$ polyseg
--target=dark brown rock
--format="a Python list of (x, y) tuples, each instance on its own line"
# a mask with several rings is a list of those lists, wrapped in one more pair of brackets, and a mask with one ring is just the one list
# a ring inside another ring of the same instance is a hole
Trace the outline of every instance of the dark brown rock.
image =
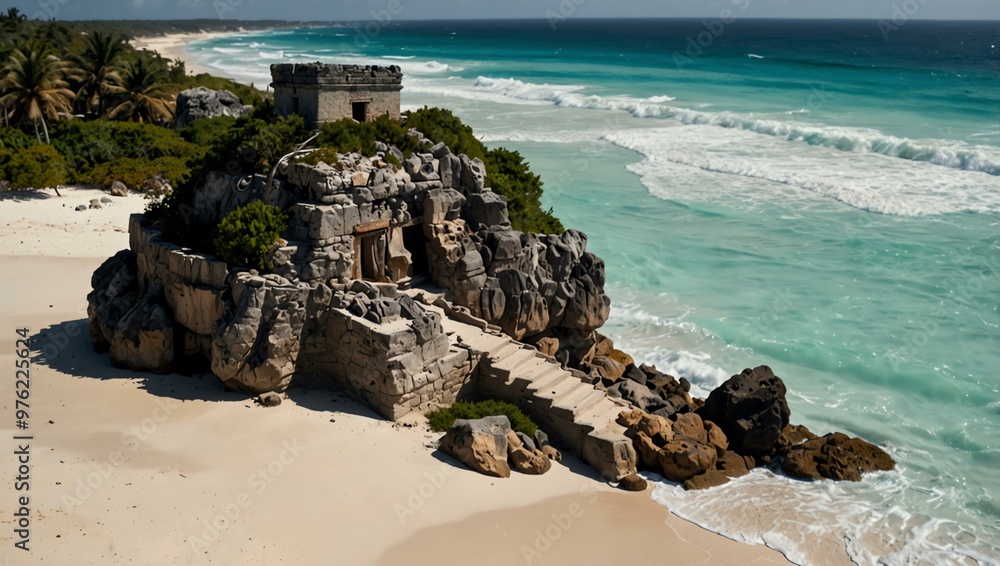
[(703, 443), (708, 443), (708, 435), (703, 421), (701, 417), (694, 413), (686, 413), (688, 414), (677, 415), (675, 420), (672, 426), (675, 436), (685, 437), (693, 439)]
[(282, 401), (281, 395), (273, 392), (268, 392), (260, 395), (255, 401), (260, 405), (266, 407), (275, 407), (280, 405)]
[(862, 474), (878, 471), (888, 471), (894, 469), (895, 463), (887, 453), (878, 447), (858, 438), (852, 438), (842, 433), (832, 433), (825, 436), (807, 441), (791, 448), (788, 452), (782, 466), (783, 471), (791, 476), (806, 479), (826, 479), (856, 481), (861, 481)]
[(784, 454), (792, 447), (806, 441), (815, 439), (818, 437), (810, 431), (805, 426), (790, 424), (783, 429), (778, 441), (777, 446), (778, 452)]
[(716, 448), (701, 442), (687, 438), (676, 438), (664, 446), (659, 453), (658, 462), (664, 476), (671, 481), (682, 482), (714, 468), (717, 460)]
[(543, 474), (551, 469), (551, 460), (542, 451), (536, 450), (533, 451), (523, 446), (512, 451), (509, 456), (509, 461), (513, 468), (522, 473), (532, 475), (539, 475)]
[(716, 468), (730, 478), (738, 478), (746, 475), (756, 466), (753, 458), (749, 456), (742, 456), (730, 450), (720, 456), (717, 462)]
[(703, 419), (712, 421), (721, 427), (729, 441), (730, 446), (736, 453), (758, 456), (768, 456), (773, 454), (781, 432), (789, 423), (790, 411), (785, 398), (786, 390), (784, 383), (765, 365), (752, 370), (748, 369), (732, 377), (711, 393), (705, 404), (697, 412)]
[(684, 488), (687, 490), (702, 490), (723, 485), (731, 481), (727, 476), (718, 470), (713, 469), (696, 476), (684, 482)]
[(623, 478), (619, 483), (619, 487), (626, 491), (637, 492), (641, 492), (646, 490), (648, 486), (647, 480), (637, 474), (631, 474)]

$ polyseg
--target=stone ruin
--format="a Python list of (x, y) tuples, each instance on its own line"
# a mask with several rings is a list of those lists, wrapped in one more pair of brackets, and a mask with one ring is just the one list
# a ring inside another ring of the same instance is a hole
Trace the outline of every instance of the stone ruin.
[[(505, 198), (485, 187), (486, 170), (481, 160), (453, 154), (445, 145), (424, 140), (408, 160), (396, 148), (380, 145), (378, 157), (342, 154), (335, 166), (283, 160), (270, 182), (263, 174), (247, 178), (216, 172), (208, 174), (196, 188), (193, 215), (212, 226), (236, 208), (257, 199), (289, 212), (289, 228), (269, 256), (270, 274), (230, 266), (215, 257), (180, 247), (165, 240), (159, 226), (137, 213), (129, 222), (130, 247), (106, 261), (94, 274), (88, 309), (93, 346), (110, 352), (112, 363), (136, 370), (167, 372), (186, 367), (206, 366), (229, 387), (255, 393), (283, 391), (295, 383), (350, 391), (385, 418), (397, 419), (414, 410), (424, 412), (475, 393), (475, 382), (483, 352), (446, 335), (441, 318), (451, 316), (499, 336), (503, 332), (516, 339), (559, 335), (566, 345), (551, 352), (563, 360), (581, 360), (596, 341), (595, 331), (608, 317), (610, 300), (604, 293), (603, 261), (586, 251), (586, 236), (572, 229), (560, 235), (525, 234), (510, 228)], [(420, 285), (435, 290), (444, 311), (419, 302), (406, 292)], [(393, 153), (403, 165), (397, 169), (383, 160), (386, 153)]]
[[(689, 396), (690, 384), (634, 361), (596, 331), (610, 315), (603, 261), (586, 250), (586, 235), (571, 229), (559, 235), (528, 234), (511, 229), (505, 198), (486, 187), (484, 162), (451, 152), (446, 145), (420, 138), (417, 151), (406, 159), (397, 148), (380, 144), (375, 158), (343, 153), (332, 166), (283, 159), (271, 176), (237, 177), (220, 171), (206, 175), (195, 189), (193, 215), (212, 226), (237, 207), (258, 199), (289, 212), (289, 228), (268, 256), (269, 274), (234, 266), (164, 240), (160, 226), (138, 213), (129, 220), (130, 247), (104, 262), (93, 274), (88, 310), (92, 343), (118, 366), (163, 373), (190, 368), (208, 368), (228, 387), (257, 394), (284, 391), (294, 384), (347, 391), (389, 420), (447, 405), (461, 398), (494, 397), (517, 403), (562, 446), (594, 466), (605, 478), (641, 489), (646, 483), (634, 475), (638, 464), (694, 489), (718, 485), (776, 457), (788, 474), (811, 478), (860, 479), (860, 472), (893, 468), (893, 460), (876, 446), (842, 436), (818, 437), (790, 423), (783, 382), (765, 366), (736, 375), (704, 401)], [(473, 468), (503, 472), (508, 456), (515, 467), (543, 473), (543, 442), (527, 451), (528, 442), (492, 428), (463, 422), (468, 438), (449, 437), (441, 446)], [(392, 153), (403, 166), (397, 169), (384, 160)], [(477, 449), (484, 445), (501, 454), (485, 455)]]
[(314, 129), (325, 123), (351, 117), (358, 122), (370, 122), (383, 115), (387, 115), (394, 120), (400, 119), (400, 92), (402, 88), (402, 72), (398, 66), (387, 66), (332, 65), (317, 62), (302, 64), (271, 64), (272, 84), (276, 114), (283, 116), (294, 114), (303, 116), (307, 127)]

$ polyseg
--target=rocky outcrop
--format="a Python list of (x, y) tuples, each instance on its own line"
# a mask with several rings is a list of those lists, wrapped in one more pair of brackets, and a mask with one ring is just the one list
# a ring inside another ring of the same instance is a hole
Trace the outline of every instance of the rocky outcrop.
[(211, 118), (226, 116), (235, 117), (249, 116), (252, 112), (252, 106), (242, 104), (240, 100), (234, 93), (224, 90), (213, 90), (202, 86), (192, 89), (184, 90), (178, 94), (176, 102), (175, 126), (180, 129), (196, 119)]
[(138, 270), (135, 254), (129, 251), (121, 251), (101, 265), (92, 276), (93, 291), (88, 295), (88, 313), (91, 339), (95, 349), (99, 351), (109, 351), (113, 365), (139, 371), (152, 371), (165, 374), (170, 371), (175, 357), (173, 320), (165, 304), (162, 288), (156, 287), (141, 293), (138, 281)]
[(765, 459), (773, 455), (782, 430), (789, 424), (790, 412), (785, 396), (787, 391), (782, 380), (767, 366), (761, 366), (754, 369), (745, 369), (741, 374), (735, 375), (710, 394), (704, 405), (697, 412), (704, 419), (719, 424), (735, 452)]
[(822, 479), (861, 481), (862, 474), (878, 471), (889, 471), (895, 469), (895, 463), (885, 451), (878, 447), (858, 438), (852, 438), (842, 433), (832, 433), (825, 436), (808, 440), (789, 449), (782, 464), (782, 470), (792, 477), (815, 480)]
[(508, 435), (511, 431), (510, 423), (506, 415), (473, 420), (459, 419), (451, 426), (439, 444), (441, 451), (454, 457), (472, 469), (486, 475), (506, 478), (510, 476), (510, 468), (507, 461), (508, 451)]
[(634, 448), (645, 468), (655, 471), (672, 481), (683, 482), (714, 469), (720, 455), (724, 453), (727, 440), (720, 430), (711, 423), (705, 423), (696, 413), (679, 414), (672, 420), (636, 409), (629, 412), (621, 412), (617, 423), (626, 427), (626, 435), (632, 439)]

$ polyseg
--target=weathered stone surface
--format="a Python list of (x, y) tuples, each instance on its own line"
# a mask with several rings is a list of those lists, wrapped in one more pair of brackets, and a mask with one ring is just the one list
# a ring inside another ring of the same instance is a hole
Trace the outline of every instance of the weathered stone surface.
[(779, 453), (786, 453), (790, 448), (803, 442), (817, 438), (817, 436), (804, 426), (800, 425), (788, 424), (782, 431), (777, 444), (777, 449)]
[(585, 437), (583, 447), (583, 458), (596, 469), (606, 480), (617, 482), (622, 478), (636, 471), (636, 454), (630, 440), (610, 430), (606, 430), (593, 433)]
[(512, 451), (509, 457), (509, 461), (517, 471), (531, 475), (539, 475), (543, 474), (551, 469), (551, 461), (542, 451), (536, 450), (530, 450), (527, 446), (522, 446)]
[(88, 295), (88, 314), (91, 340), (95, 350), (103, 352), (108, 350), (119, 322), (124, 315), (132, 309), (139, 300), (136, 256), (132, 251), (122, 250), (104, 262), (92, 275), (91, 283), (93, 291)]
[(882, 449), (858, 438), (852, 438), (842, 433), (832, 433), (825, 436), (806, 441), (789, 449), (782, 464), (782, 470), (794, 477), (808, 479), (826, 479), (856, 481), (861, 481), (862, 474), (878, 471), (889, 471), (895, 468), (895, 461)]
[(112, 364), (136, 371), (152, 371), (158, 373), (167, 373), (171, 371), (175, 355), (173, 321), (167, 309), (162, 296), (162, 289), (158, 288), (149, 292), (130, 309), (122, 315), (116, 326), (110, 341), (110, 353)]
[(175, 125), (180, 128), (197, 119), (226, 116), (237, 117), (248, 116), (253, 111), (251, 106), (244, 106), (236, 95), (229, 91), (223, 90), (216, 91), (203, 86), (192, 89), (185, 90), (179, 93), (176, 100)]
[(730, 478), (738, 478), (746, 475), (756, 466), (753, 458), (749, 456), (743, 456), (729, 450), (720, 456), (717, 462), (716, 468)]
[(648, 486), (647, 480), (637, 474), (631, 474), (621, 479), (619, 483), (619, 487), (626, 491), (637, 492), (641, 492), (646, 490)]
[(507, 461), (507, 437), (512, 428), (506, 415), (475, 420), (458, 419), (450, 428), (438, 445), (441, 451), (454, 457), (472, 469), (489, 476), (506, 478), (510, 476), (510, 468)]
[(751, 370), (747, 369), (731, 378), (710, 394), (704, 406), (696, 412), (704, 419), (712, 421), (721, 427), (729, 441), (731, 448), (738, 453), (756, 456), (767, 456), (773, 453), (781, 432), (788, 424), (790, 413), (785, 397), (786, 391), (784, 384), (766, 365)]
[(683, 482), (714, 468), (717, 461), (716, 448), (690, 438), (676, 437), (660, 450), (658, 461), (664, 477), (672, 481)]
[(683, 485), (686, 490), (703, 490), (724, 485), (730, 481), (729, 477), (719, 471), (711, 468), (710, 470), (686, 480)]
[(626, 435), (633, 439), (639, 434), (644, 434), (660, 446), (673, 439), (675, 432), (673, 424), (666, 418), (648, 414), (637, 409), (630, 412), (622, 412), (616, 422), (626, 428)]
[(282, 401), (281, 396), (276, 393), (272, 392), (268, 392), (260, 395), (257, 399), (257, 403), (265, 407), (275, 407), (280, 405)]
[(561, 452), (557, 449), (550, 445), (544, 445), (541, 449), (542, 453), (546, 455), (550, 460), (557, 462), (561, 462), (563, 458)]
[(111, 185), (109, 192), (112, 196), (121, 197), (128, 196), (128, 188), (123, 182), (116, 180)]

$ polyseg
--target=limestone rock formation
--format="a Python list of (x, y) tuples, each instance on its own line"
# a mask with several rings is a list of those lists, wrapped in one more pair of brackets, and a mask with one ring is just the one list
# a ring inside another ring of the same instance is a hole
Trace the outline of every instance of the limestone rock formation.
[(510, 468), (508, 464), (508, 435), (511, 431), (510, 423), (506, 415), (473, 420), (458, 419), (449, 429), (439, 445), (441, 451), (454, 457), (472, 469), (489, 476), (506, 478), (510, 476)]
[(696, 412), (704, 419), (712, 421), (722, 428), (733, 450), (740, 454), (765, 457), (773, 454), (781, 432), (789, 423), (790, 411), (785, 397), (786, 391), (784, 383), (766, 365), (752, 369), (745, 369), (741, 374), (735, 375), (710, 394), (704, 406)]
[(891, 457), (882, 449), (858, 438), (852, 438), (842, 433), (832, 433), (825, 436), (806, 441), (789, 449), (782, 464), (782, 470), (793, 477), (816, 480), (825, 479), (861, 481), (862, 474), (877, 471), (889, 471), (895, 468), (895, 464)]
[(230, 91), (222, 90), (214, 90), (201, 86), (196, 88), (185, 90), (179, 93), (176, 100), (175, 127), (181, 128), (195, 120), (205, 118), (212, 118), (224, 116), (238, 117), (247, 116), (252, 112), (252, 106), (242, 104), (238, 97)]

